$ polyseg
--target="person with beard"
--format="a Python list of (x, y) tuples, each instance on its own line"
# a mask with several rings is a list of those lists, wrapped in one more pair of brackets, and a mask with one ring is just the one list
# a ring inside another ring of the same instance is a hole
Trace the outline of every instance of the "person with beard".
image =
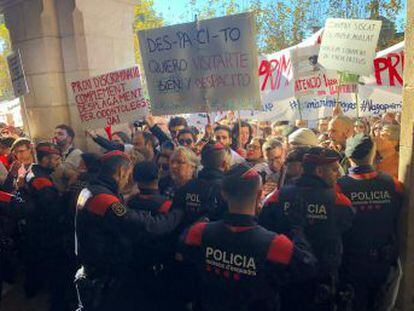
[(74, 147), (74, 143), (75, 133), (73, 129), (69, 126), (64, 124), (60, 124), (55, 128), (54, 137), (54, 141), (61, 153), (62, 157), (62, 162), (60, 166), (54, 171), (53, 177), (55, 184), (61, 193), (68, 188), (69, 179), (75, 174), (81, 160), (82, 151)]
[(151, 133), (142, 131), (136, 131), (134, 134), (132, 141), (133, 147), (134, 149), (132, 153), (137, 153), (143, 157), (145, 161), (155, 161), (158, 152), (157, 152), (156, 148), (158, 143), (156, 139)]

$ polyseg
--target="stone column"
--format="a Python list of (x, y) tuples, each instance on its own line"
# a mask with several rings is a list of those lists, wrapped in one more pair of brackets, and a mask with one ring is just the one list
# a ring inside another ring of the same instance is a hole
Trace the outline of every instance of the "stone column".
[(75, 130), (77, 134), (77, 144), (82, 148), (88, 147), (80, 122), (77, 109), (72, 98), (70, 90), (70, 82), (76, 80), (135, 65), (133, 22), (134, 14), (134, 6), (139, 0), (23, 0), (9, 3), (3, 10), (10, 33), (13, 47), (21, 50), (30, 92), (25, 98), (32, 137), (38, 138), (50, 138), (56, 125), (60, 123), (70, 124)]
[(405, 36), (405, 61), (404, 78), (403, 101), (402, 120), (400, 145), (399, 178), (404, 183), (408, 197), (408, 201), (403, 211), (401, 237), (402, 235), (402, 250), (403, 272), (404, 274), (401, 287), (398, 304), (398, 310), (407, 311), (414, 310), (414, 193), (412, 190), (414, 186), (413, 169), (413, 139), (414, 109), (414, 22), (413, 18), (414, 14), (414, 0), (407, 0), (407, 22)]
[(82, 79), (115, 70), (129, 67), (135, 65), (133, 24), (135, 0), (67, 0), (58, 2), (59, 24), (61, 32), (61, 40), (64, 65), (64, 72), (70, 117), (72, 126), (78, 130), (78, 143), (82, 146), (92, 150), (95, 144), (88, 144), (81, 128), (77, 108), (71, 95), (70, 86), (71, 81)]
[(48, 139), (52, 137), (54, 126), (60, 123), (69, 123), (69, 114), (66, 91), (59, 31), (57, 20), (55, 0), (33, 0), (31, 1), (17, 1), (4, 9), (6, 24), (9, 30), (13, 49), (20, 49), (30, 93), (24, 97), (32, 137), (39, 139)]

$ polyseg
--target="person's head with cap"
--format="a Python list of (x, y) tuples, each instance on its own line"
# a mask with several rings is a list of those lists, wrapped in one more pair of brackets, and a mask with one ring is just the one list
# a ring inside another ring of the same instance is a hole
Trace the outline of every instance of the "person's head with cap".
[(287, 177), (292, 178), (296, 178), (301, 176), (303, 172), (303, 158), (306, 153), (310, 148), (311, 147), (304, 146), (300, 146), (288, 152), (288, 153), (285, 160), (286, 172)]
[(332, 150), (327, 148), (317, 147), (312, 147), (304, 154), (303, 159), (303, 174), (308, 175), (313, 175), (318, 177), (324, 181), (328, 186), (333, 187), (337, 179), (340, 175), (339, 168), (340, 167), (339, 162), (340, 157), (338, 153)]
[(145, 161), (138, 163), (134, 166), (133, 173), (133, 179), (137, 184), (139, 189), (158, 189), (158, 183), (159, 173), (158, 166), (152, 161)]
[(104, 178), (109, 178), (113, 179), (116, 183), (120, 192), (128, 183), (131, 172), (131, 161), (128, 155), (123, 152), (115, 150), (117, 151), (111, 151), (103, 155), (100, 160), (101, 164), (100, 176)]
[(375, 145), (372, 138), (370, 136), (362, 134), (358, 134), (348, 139), (346, 145), (345, 154), (349, 159), (351, 166), (373, 165), (374, 160), (376, 151), (375, 149)]
[(219, 143), (207, 143), (203, 148), (201, 152), (201, 163), (205, 169), (211, 170), (215, 170), (226, 171), (230, 168), (231, 164), (231, 155), (228, 149)]
[(229, 212), (235, 214), (255, 215), (257, 211), (257, 207), (261, 197), (262, 192), (261, 189), (262, 185), (261, 178), (257, 171), (245, 164), (239, 164), (232, 167), (226, 174), (222, 184), (222, 194), (224, 199), (228, 202), (229, 208)]
[(298, 146), (318, 146), (318, 140), (316, 135), (311, 129), (305, 128), (300, 128), (291, 133), (288, 137), (288, 141), (290, 148), (294, 148)]
[(44, 168), (51, 170), (55, 170), (61, 163), (61, 154), (60, 150), (57, 145), (54, 144), (49, 142), (41, 142), (37, 144), (36, 149), (36, 154), (38, 162), (39, 165)]

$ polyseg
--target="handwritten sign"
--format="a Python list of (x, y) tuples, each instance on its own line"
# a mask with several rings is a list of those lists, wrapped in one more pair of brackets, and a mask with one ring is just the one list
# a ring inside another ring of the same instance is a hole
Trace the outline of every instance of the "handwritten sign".
[[(301, 113), (304, 119), (313, 120), (326, 116), (331, 116), (337, 100), (339, 91), (339, 102), (345, 114), (351, 117), (356, 117), (357, 104), (354, 93), (358, 91), (360, 116), (367, 116), (378, 115), (388, 112), (401, 111), (402, 103), (402, 93), (404, 60), (404, 41), (378, 53), (372, 63), (372, 67), (376, 69), (371, 75), (363, 76), (348, 76), (346, 80), (339, 83), (340, 74), (328, 78), (329, 87), (325, 96), (318, 92), (300, 97)], [(259, 63), (259, 73), (262, 101), (262, 111), (256, 113), (254, 118), (260, 120), (294, 120), (299, 118), (299, 104), (295, 90), (296, 82), (294, 75), (294, 66), (291, 57), (291, 50), (304, 47), (317, 45), (321, 42), (320, 38), (321, 30), (297, 45), (275, 53), (261, 56)], [(311, 84), (306, 84), (306, 88), (311, 88)], [(363, 85), (355, 84), (359, 80)], [(325, 83), (323, 77), (321, 84)]]
[(154, 115), (241, 109), (260, 108), (259, 83), (257, 77), (257, 52), (255, 40), (255, 18), (251, 13), (246, 13), (201, 21), (147, 30), (139, 31), (140, 46), (151, 102), (151, 108)]
[(372, 63), (375, 56), (375, 52), (378, 40), (382, 22), (373, 20), (341, 19), (335, 19), (331, 18), (326, 21), (321, 47), (319, 54), (319, 63), (327, 69), (342, 71), (360, 75), (370, 75), (373, 71)]
[(143, 92), (141, 86), (141, 76), (138, 66), (109, 73), (83, 80), (71, 82), (71, 90), (78, 109), (82, 126), (89, 129), (105, 127), (132, 121), (147, 114), (149, 103), (143, 96)]

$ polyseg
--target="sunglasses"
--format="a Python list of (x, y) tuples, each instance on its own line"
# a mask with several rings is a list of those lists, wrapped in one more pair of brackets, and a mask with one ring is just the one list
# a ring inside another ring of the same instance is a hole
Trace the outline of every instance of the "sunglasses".
[(183, 146), (190, 145), (194, 142), (193, 141), (192, 139), (181, 139), (177, 142), (179, 142), (179, 144)]

